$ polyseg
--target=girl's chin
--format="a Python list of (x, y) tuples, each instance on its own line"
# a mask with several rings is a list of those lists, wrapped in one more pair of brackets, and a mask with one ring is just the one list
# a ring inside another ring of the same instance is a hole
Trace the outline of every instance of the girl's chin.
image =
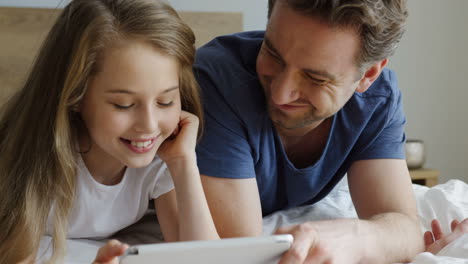
[(154, 160), (155, 156), (154, 155), (151, 157), (144, 157), (146, 158), (141, 157), (139, 158), (133, 159), (127, 162), (126, 165), (129, 168), (133, 168), (137, 169), (138, 168), (142, 168), (147, 166), (150, 165), (153, 160)]

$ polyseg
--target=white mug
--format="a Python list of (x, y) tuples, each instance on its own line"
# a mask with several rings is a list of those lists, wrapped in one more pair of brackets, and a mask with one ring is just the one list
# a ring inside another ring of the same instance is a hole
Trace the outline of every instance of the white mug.
[(425, 148), (423, 140), (409, 139), (406, 142), (405, 146), (406, 158), (407, 165), (409, 169), (417, 169), (422, 167), (425, 161)]

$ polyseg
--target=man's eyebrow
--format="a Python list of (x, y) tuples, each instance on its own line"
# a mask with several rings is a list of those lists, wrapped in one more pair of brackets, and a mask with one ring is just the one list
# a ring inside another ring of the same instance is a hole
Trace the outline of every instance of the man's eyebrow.
[[(302, 69), (304, 72), (310, 74), (322, 77), (326, 79), (331, 81), (335, 81), (337, 78), (338, 77), (329, 72), (322, 70), (317, 70), (305, 68), (306, 69)], [(265, 36), (264, 38), (264, 42), (265, 44), (274, 54), (276, 56), (283, 61), (284, 61), (281, 56), (279, 52), (277, 50), (273, 45), (269, 39), (269, 38)]]
[[(120, 88), (116, 89), (112, 89), (105, 92), (107, 93), (111, 93), (124, 94), (128, 94), (132, 95), (137, 93), (135, 92), (127, 89), (123, 89)], [(169, 88), (164, 90), (162, 93), (165, 94), (175, 90), (179, 89), (179, 86), (173, 86)]]
[(276, 56), (282, 60), (283, 60), (282, 57), (278, 51), (273, 45), (269, 39), (265, 35), (264, 42), (268, 49), (270, 49)]

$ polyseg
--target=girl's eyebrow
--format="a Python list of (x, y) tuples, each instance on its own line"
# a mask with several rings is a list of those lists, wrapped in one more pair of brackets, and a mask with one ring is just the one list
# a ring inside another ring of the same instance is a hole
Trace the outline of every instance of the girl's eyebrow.
[[(132, 95), (137, 93), (135, 92), (130, 90), (124, 89), (112, 89), (107, 91), (106, 92), (106, 93), (110, 93), (125, 94), (130, 94)], [(161, 93), (165, 94), (175, 90), (178, 90), (179, 88), (179, 86), (174, 86), (167, 89), (166, 89)]]
[(179, 86), (174, 86), (172, 87), (171, 87), (163, 91), (163, 93), (168, 93), (172, 91), (180, 89), (179, 88)]

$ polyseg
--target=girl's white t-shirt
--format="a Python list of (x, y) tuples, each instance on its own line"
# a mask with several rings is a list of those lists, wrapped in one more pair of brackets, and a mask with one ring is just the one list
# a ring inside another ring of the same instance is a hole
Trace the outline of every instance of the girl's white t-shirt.
[[(108, 237), (120, 230), (136, 222), (142, 218), (148, 208), (149, 200), (157, 198), (173, 189), (174, 187), (172, 179), (168, 169), (165, 163), (157, 157), (147, 166), (143, 168), (127, 168), (120, 183), (110, 186), (99, 183), (92, 177), (80, 156), (78, 163), (78, 169), (76, 189), (76, 196), (69, 220), (69, 228), (67, 238), (84, 238), (99, 239)], [(53, 209), (48, 220), (46, 231), (47, 235), (52, 235), (53, 225)]]

